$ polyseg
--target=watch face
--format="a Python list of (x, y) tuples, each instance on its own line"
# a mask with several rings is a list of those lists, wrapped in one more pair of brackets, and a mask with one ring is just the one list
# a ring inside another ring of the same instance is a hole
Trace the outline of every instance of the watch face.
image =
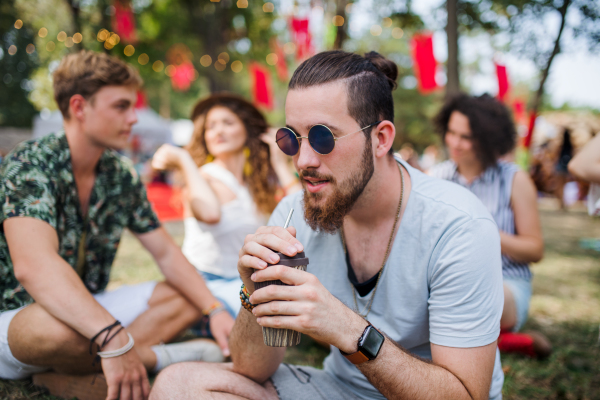
[(367, 331), (364, 335), (359, 345), (359, 349), (370, 361), (376, 358), (381, 347), (384, 341), (384, 336), (376, 329), (371, 326), (369, 326)]

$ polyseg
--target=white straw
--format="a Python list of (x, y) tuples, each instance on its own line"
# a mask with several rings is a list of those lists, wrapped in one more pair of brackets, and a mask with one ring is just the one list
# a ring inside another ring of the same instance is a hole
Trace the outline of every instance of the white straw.
[(284, 229), (286, 229), (288, 227), (291, 220), (292, 215), (295, 209), (291, 208), (285, 223), (284, 225)]

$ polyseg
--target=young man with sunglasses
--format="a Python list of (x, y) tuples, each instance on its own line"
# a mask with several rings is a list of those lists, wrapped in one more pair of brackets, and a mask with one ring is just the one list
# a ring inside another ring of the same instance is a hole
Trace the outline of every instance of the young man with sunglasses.
[[(396, 84), (397, 66), (374, 52), (361, 56), (340, 51), (320, 53), (304, 62), (291, 78), (286, 104), (286, 126), (276, 135), (280, 149), (292, 157), (305, 191), (285, 198), (272, 215), (268, 226), (247, 237), (237, 266), (245, 286), (241, 295), (245, 309), (237, 317), (230, 341), (233, 364), (215, 366), (198, 363), (173, 365), (158, 376), (151, 399), (384, 399), (500, 399), (503, 378), (496, 344), (503, 301), (499, 235), (494, 221), (476, 197), (457, 185), (428, 177), (392, 156), (391, 149), (395, 137), (392, 91)], [(285, 349), (265, 346), (261, 327), (290, 328), (331, 345), (331, 354), (326, 358), (323, 370), (282, 364)], [(310, 261), (306, 272), (276, 264), (279, 260), (276, 251), (291, 257), (303, 250)], [(254, 282), (279, 280), (291, 286), (272, 285), (254, 291)], [(282, 228), (290, 208), (305, 210), (294, 215), (290, 228)]]

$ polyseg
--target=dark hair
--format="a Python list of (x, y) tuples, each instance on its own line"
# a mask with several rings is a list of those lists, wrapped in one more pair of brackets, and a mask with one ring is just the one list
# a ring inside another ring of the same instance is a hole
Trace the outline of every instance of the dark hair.
[[(300, 89), (324, 84), (334, 81), (343, 79), (347, 81), (348, 105), (348, 112), (362, 128), (380, 120), (394, 121), (394, 106), (391, 91), (397, 87), (398, 68), (394, 63), (376, 52), (366, 53), (364, 57), (360, 55), (339, 50), (333, 50), (319, 53), (303, 62), (295, 71), (288, 86), (289, 90)], [(369, 137), (371, 129), (365, 129), (365, 135)]]
[(476, 97), (461, 93), (447, 100), (435, 118), (434, 122), (443, 140), (448, 130), (448, 124), (451, 114), (455, 111), (459, 112), (468, 118), (476, 154), (484, 169), (496, 165), (498, 159), (513, 149), (516, 143), (516, 130), (509, 111), (501, 102), (487, 94)]
[[(268, 145), (261, 140), (260, 136), (267, 131), (268, 125), (266, 120), (259, 110), (249, 102), (239, 96), (228, 93), (217, 93), (197, 103), (192, 112), (191, 118), (194, 122), (197, 118), (204, 118), (212, 108), (220, 106), (231, 110), (243, 123), (247, 134), (246, 145), (250, 151), (248, 159), (252, 169), (249, 175), (244, 177), (254, 201), (261, 212), (268, 214), (272, 212), (276, 205), (275, 193), (277, 188), (278, 179), (270, 161), (270, 150)], [(201, 129), (195, 130), (189, 143), (186, 148), (198, 166), (204, 165), (207, 161), (209, 154), (204, 135), (205, 127), (203, 122)]]
[(55, 100), (65, 120), (69, 118), (69, 105), (72, 95), (80, 94), (87, 100), (96, 94), (102, 87), (114, 85), (119, 86), (130, 86), (138, 88), (142, 85), (142, 80), (137, 71), (129, 64), (116, 57), (103, 53), (98, 53), (87, 50), (65, 56), (53, 74), (53, 87)]

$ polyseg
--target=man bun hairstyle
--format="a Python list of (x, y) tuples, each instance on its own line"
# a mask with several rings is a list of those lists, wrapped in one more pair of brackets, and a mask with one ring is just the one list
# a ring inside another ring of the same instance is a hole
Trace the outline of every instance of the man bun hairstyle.
[[(339, 80), (345, 80), (348, 94), (348, 112), (362, 128), (380, 120), (394, 121), (394, 106), (391, 92), (397, 87), (398, 69), (396, 64), (374, 51), (367, 53), (363, 56), (339, 50), (333, 50), (319, 53), (303, 62), (295, 71), (288, 86), (289, 90), (306, 88), (320, 85)], [(365, 129), (364, 133), (368, 139), (371, 129)]]
[(72, 96), (78, 94), (82, 96), (87, 100), (94, 96), (103, 86), (128, 86), (139, 88), (143, 82), (137, 71), (133, 67), (117, 58), (106, 54), (85, 50), (76, 53), (70, 54), (63, 58), (60, 64), (53, 74), (53, 87), (55, 100), (64, 118), (69, 120), (69, 103)]
[(448, 99), (434, 120), (439, 134), (444, 139), (448, 129), (448, 124), (451, 114), (455, 111), (459, 112), (468, 118), (475, 152), (484, 169), (496, 165), (499, 158), (512, 150), (516, 144), (517, 133), (509, 111), (503, 103), (486, 93), (478, 97), (471, 96), (461, 93)]

